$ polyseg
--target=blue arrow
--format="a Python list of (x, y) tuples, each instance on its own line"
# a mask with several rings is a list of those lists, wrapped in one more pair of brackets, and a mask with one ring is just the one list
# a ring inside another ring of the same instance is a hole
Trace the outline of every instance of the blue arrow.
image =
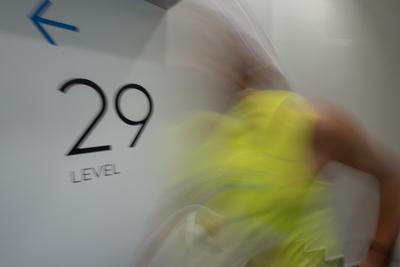
[(48, 0), (44, 0), (35, 10), (31, 16), (29, 17), (42, 35), (43, 35), (50, 44), (57, 46), (57, 45), (53, 39), (44, 28), (42, 25), (45, 24), (56, 27), (71, 31), (78, 32), (79, 32), (79, 29), (75, 26), (63, 23), (56, 21), (43, 18), (42, 16), (51, 5), (53, 3)]

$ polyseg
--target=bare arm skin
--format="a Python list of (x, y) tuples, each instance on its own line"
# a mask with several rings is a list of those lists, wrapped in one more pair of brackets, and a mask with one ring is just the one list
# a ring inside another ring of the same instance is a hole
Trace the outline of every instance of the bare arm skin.
[(378, 223), (373, 241), (367, 257), (360, 267), (384, 267), (388, 266), (389, 257), (394, 245), (399, 231), (400, 213), (399, 209), (400, 199), (400, 177), (398, 169), (398, 162), (392, 154), (369, 137), (359, 125), (348, 115), (338, 109), (328, 105), (311, 104), (321, 117), (316, 126), (314, 141), (314, 146), (317, 163), (320, 169), (328, 162), (333, 161), (339, 162), (372, 175), (376, 178), (379, 184), (380, 199)]

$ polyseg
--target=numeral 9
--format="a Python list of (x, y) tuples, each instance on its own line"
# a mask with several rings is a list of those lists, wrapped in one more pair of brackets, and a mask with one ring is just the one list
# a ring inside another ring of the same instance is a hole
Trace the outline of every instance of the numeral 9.
[[(130, 84), (123, 86), (117, 93), (115, 99), (115, 108), (119, 118), (127, 124), (132, 125), (141, 125), (141, 126), (130, 146), (130, 147), (134, 147), (136, 143), (140, 137), (150, 118), (152, 114), (153, 110), (153, 103), (152, 99), (150, 95), (145, 88), (137, 84)], [(138, 121), (133, 121), (125, 117), (122, 112), (120, 108), (120, 102), (121, 98), (126, 91), (132, 89), (137, 90), (143, 93), (146, 97), (148, 101), (148, 110), (147, 114), (142, 120)]]

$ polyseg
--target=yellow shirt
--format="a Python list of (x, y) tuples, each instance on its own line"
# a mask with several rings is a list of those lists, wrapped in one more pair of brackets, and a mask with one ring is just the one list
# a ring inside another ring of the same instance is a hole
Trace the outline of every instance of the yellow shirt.
[[(325, 249), (334, 246), (334, 237), (329, 233), (330, 223), (327, 210), (317, 207), (324, 194), (315, 182), (315, 169), (312, 151), (313, 132), (316, 115), (311, 112), (301, 97), (290, 91), (266, 90), (253, 93), (243, 99), (226, 115), (218, 115), (210, 113), (199, 114), (191, 118), (187, 138), (192, 140), (192, 145), (187, 147), (175, 183), (174, 208), (178, 209), (187, 206), (194, 206), (191, 223), (195, 226), (199, 235), (211, 249), (206, 253), (192, 254), (190, 264), (186, 263), (181, 267), (201, 265), (201, 261), (210, 266), (233, 266), (232, 260), (238, 262), (240, 266), (247, 262), (249, 266), (298, 267), (325, 266)], [(195, 246), (190, 250), (204, 250), (204, 243), (201, 247)], [(190, 233), (190, 226), (185, 226)], [(208, 258), (209, 264), (204, 258)]]

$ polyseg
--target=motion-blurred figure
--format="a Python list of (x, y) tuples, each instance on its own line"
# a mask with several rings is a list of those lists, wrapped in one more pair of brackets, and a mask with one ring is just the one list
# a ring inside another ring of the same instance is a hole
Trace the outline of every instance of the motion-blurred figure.
[(399, 173), (393, 156), (368, 136), (360, 126), (347, 114), (331, 105), (309, 101), (293, 92), (277, 64), (272, 48), (260, 37), (243, 14), (235, 2), (216, 1), (186, 1), (179, 5), (169, 14), (181, 17), (184, 27), (199, 32), (199, 37), (191, 43), (193, 51), (182, 44), (181, 60), (205, 68), (214, 75), (225, 77), (231, 84), (231, 102), (225, 113), (199, 112), (190, 116), (174, 134), (182, 148), (167, 200), (153, 219), (157, 222), (157, 227), (149, 238), (138, 260), (137, 267), (235, 267), (266, 267), (293, 267), (342, 266), (342, 259), (327, 259), (325, 252), (337, 246), (328, 209), (320, 205), (325, 193), (324, 188), (315, 178), (330, 161), (339, 162), (375, 176), (380, 185), (380, 209), (378, 227), (367, 257), (361, 267), (386, 267), (399, 230), (398, 192), (400, 188)]

